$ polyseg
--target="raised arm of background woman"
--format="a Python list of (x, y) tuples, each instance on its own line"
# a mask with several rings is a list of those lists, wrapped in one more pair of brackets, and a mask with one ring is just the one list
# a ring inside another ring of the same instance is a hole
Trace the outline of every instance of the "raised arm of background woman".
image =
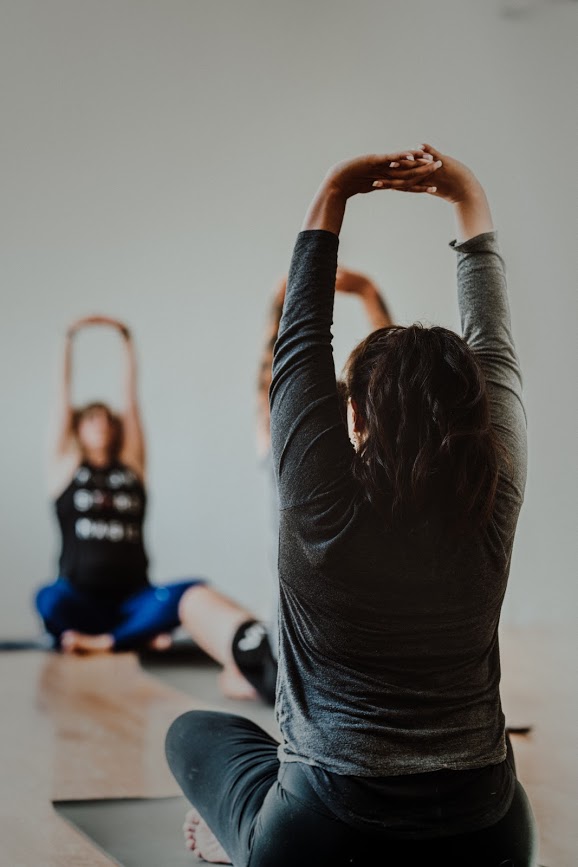
[(128, 328), (120, 321), (104, 316), (88, 316), (74, 321), (66, 331), (55, 406), (48, 465), (49, 489), (52, 495), (56, 496), (66, 487), (84, 456), (77, 435), (77, 412), (72, 401), (73, 361), (73, 344), (75, 335), (81, 330), (90, 326), (106, 326), (115, 328), (123, 339), (124, 365), (123, 406), (121, 413), (122, 443), (119, 458), (143, 478), (145, 473), (146, 454), (137, 391), (137, 369), (134, 345)]

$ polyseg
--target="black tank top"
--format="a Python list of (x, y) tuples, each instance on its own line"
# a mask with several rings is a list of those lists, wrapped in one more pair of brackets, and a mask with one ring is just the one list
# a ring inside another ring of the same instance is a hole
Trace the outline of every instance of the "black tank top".
[(60, 575), (80, 590), (104, 600), (117, 601), (148, 585), (147, 569), (148, 561), (143, 542), (143, 525), (146, 503), (146, 494), (143, 484), (131, 469), (119, 462), (115, 462), (104, 468), (97, 468), (84, 461), (78, 468), (72, 481), (54, 503), (62, 535), (62, 549), (59, 563)]

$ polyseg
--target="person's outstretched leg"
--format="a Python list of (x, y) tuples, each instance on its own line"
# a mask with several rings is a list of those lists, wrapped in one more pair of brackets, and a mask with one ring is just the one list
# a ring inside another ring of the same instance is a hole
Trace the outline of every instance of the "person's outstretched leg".
[(208, 586), (194, 586), (183, 595), (179, 608), (180, 622), (200, 648), (223, 667), (220, 677), (220, 688), (228, 698), (243, 699), (257, 698), (257, 692), (239, 669), (234, 658), (234, 639), (240, 627), (247, 622), (254, 622), (255, 618), (253, 614), (223, 594)]
[(121, 604), (119, 611), (119, 621), (112, 633), (115, 649), (122, 650), (140, 647), (154, 640), (157, 636), (172, 632), (180, 624), (179, 607), (181, 599), (190, 587), (205, 585), (201, 579), (191, 579), (170, 584), (148, 587), (132, 595)]

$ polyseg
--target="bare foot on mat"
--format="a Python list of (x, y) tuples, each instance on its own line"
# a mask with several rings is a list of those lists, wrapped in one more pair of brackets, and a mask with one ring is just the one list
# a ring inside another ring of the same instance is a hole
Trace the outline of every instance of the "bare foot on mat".
[(108, 634), (92, 635), (85, 634), (74, 630), (68, 630), (63, 632), (60, 639), (61, 650), (66, 653), (104, 653), (112, 650), (114, 645), (114, 640), (112, 636)]
[(258, 696), (256, 691), (247, 681), (235, 665), (226, 665), (222, 670), (218, 678), (220, 688), (225, 697), (238, 700), (255, 700)]
[(186, 815), (183, 830), (185, 838), (185, 845), (198, 860), (219, 864), (231, 864), (230, 859), (216, 838), (198, 812), (193, 807)]
[(148, 646), (150, 649), (161, 652), (170, 649), (172, 645), (172, 637), (170, 633), (161, 633), (149, 641)]

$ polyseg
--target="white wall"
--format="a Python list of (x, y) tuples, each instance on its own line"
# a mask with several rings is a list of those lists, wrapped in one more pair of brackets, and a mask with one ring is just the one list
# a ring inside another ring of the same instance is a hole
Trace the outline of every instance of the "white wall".
[[(505, 612), (508, 622), (560, 621), (573, 617), (578, 597), (575, 562), (576, 302), (576, 56), (577, 4), (534, 0), (525, 16), (503, 18), (499, 3), (476, 0), (359, 0), (355, 3), (312, 0), (203, 2), (166, 0), (4, 0), (0, 3), (0, 67), (2, 147), (0, 364), (3, 408), (0, 636), (32, 633), (36, 625), (28, 603), (33, 586), (54, 575), (57, 538), (43, 484), (43, 452), (59, 343), (69, 319), (89, 312), (105, 312), (126, 319), (135, 333), (142, 365), (141, 392), (149, 439), (151, 506), (147, 534), (156, 580), (200, 573), (264, 613), (268, 606), (266, 487), (253, 457), (253, 389), (266, 306), (273, 281), (288, 267), (292, 244), (309, 197), (329, 164), (344, 156), (431, 141), (469, 162), (486, 182), (509, 267), (514, 327), (525, 374), (530, 430), (530, 474)], [(341, 261), (370, 273), (382, 284), (397, 318), (456, 325), (452, 213), (438, 200), (378, 193), (352, 202), (343, 237)], [(79, 338), (77, 398), (116, 397), (117, 354), (113, 337), (98, 333)], [(354, 300), (340, 299), (336, 320), (338, 362), (366, 330)]]

